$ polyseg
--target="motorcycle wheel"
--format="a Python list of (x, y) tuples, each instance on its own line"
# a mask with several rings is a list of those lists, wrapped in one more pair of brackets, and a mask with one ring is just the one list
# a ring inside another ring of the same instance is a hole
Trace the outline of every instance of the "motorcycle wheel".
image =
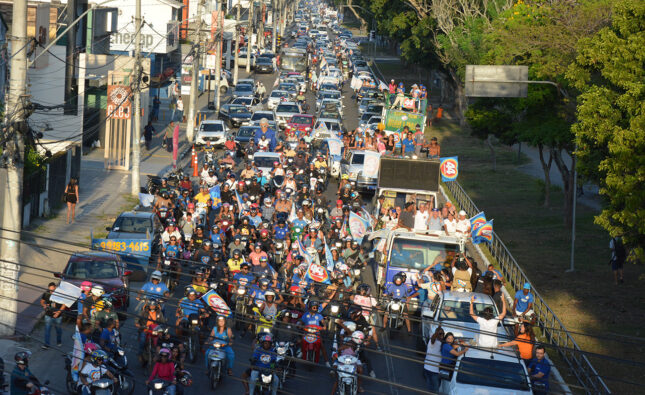
[(134, 378), (130, 376), (122, 375), (120, 381), (121, 385), (120, 383), (119, 393), (122, 394), (129, 395), (133, 394), (135, 387), (135, 383)]
[(199, 351), (199, 347), (198, 334), (193, 332), (190, 336), (190, 343), (191, 341), (190, 350), (190, 357), (191, 363), (195, 363), (197, 359), (197, 355)]
[(219, 374), (212, 368), (211, 367), (210, 374), (210, 386), (212, 390), (215, 390), (221, 378), (221, 374)]
[(77, 383), (73, 381), (70, 373), (67, 374), (66, 384), (66, 388), (69, 394), (72, 395), (78, 395), (79, 393), (77, 389), (78, 389)]
[(148, 374), (152, 373), (152, 372), (154, 365), (153, 360), (154, 362), (154, 349), (153, 351), (152, 347), (148, 347), (148, 349), (146, 353), (147, 359), (146, 363), (147, 361), (146, 369), (148, 372)]

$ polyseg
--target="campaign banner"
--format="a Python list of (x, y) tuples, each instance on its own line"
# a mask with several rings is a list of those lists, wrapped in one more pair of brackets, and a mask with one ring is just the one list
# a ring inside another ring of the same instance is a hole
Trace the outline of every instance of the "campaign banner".
[(326, 284), (331, 284), (328, 271), (325, 267), (319, 264), (313, 262), (308, 265), (305, 277), (310, 280), (316, 282)]
[(349, 232), (353, 239), (359, 242), (367, 232), (369, 226), (369, 222), (360, 216), (353, 212), (351, 212), (348, 220), (348, 224)]
[(216, 185), (211, 188), (210, 188), (209, 192), (212, 202), (212, 207), (215, 209), (220, 207), (222, 203), (221, 198), (221, 194), (220, 185)]
[(77, 301), (83, 291), (77, 286), (64, 280), (63, 279), (50, 297), (50, 301), (54, 303), (58, 303), (67, 306), (65, 307), (70, 307)]
[(475, 231), (480, 227), (486, 223), (486, 218), (484, 213), (483, 211), (470, 218), (469, 220), (471, 224), (471, 236), (474, 235)]
[(414, 131), (417, 124), (421, 125), (423, 127), (425, 124), (425, 117), (423, 114), (404, 111), (398, 110), (386, 110), (385, 118), (384, 122), (385, 130), (390, 132), (403, 130), (404, 126), (408, 126), (410, 130)]
[(479, 244), (485, 242), (489, 243), (492, 242), (493, 236), (493, 219), (485, 223), (478, 228), (473, 234), (472, 240), (473, 244)]
[(328, 271), (333, 271), (334, 269), (334, 263), (333, 256), (325, 238), (324, 240), (325, 256), (326, 263), (326, 267)]
[(458, 176), (458, 157), (446, 157), (440, 159), (440, 170), (442, 181), (447, 182), (456, 180)]
[(214, 290), (207, 291), (207, 293), (203, 295), (201, 299), (219, 315), (225, 316), (227, 318), (231, 316), (231, 310), (222, 297), (217, 294)]

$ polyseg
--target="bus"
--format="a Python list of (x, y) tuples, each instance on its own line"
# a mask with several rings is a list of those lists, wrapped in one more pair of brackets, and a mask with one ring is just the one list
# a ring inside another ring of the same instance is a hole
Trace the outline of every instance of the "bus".
[(280, 59), (280, 69), (284, 71), (298, 72), (302, 73), (306, 72), (308, 61), (306, 50), (298, 48), (285, 48), (282, 52)]

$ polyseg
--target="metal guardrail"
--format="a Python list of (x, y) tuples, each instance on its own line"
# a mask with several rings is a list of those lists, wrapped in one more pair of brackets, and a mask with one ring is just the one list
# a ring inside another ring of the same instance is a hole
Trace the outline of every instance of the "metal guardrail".
[[(557, 347), (559, 353), (586, 392), (592, 394), (610, 394), (611, 392), (576, 342), (559, 319), (535, 289), (531, 289), (535, 297), (533, 308), (537, 317), (537, 323), (548, 342), (552, 345)], [(492, 243), (480, 246), (487, 249), (497, 261), (503, 274), (514, 290), (520, 290), (525, 282), (530, 282), (528, 278), (497, 234), (494, 231)], [(458, 205), (471, 217), (481, 212), (457, 181), (442, 183), (450, 192)]]

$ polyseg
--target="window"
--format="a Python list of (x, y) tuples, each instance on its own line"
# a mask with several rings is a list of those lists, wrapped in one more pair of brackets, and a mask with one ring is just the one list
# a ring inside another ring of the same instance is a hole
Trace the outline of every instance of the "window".
[(220, 132), (224, 131), (223, 126), (221, 123), (203, 123), (202, 122), (200, 131), (211, 132)]
[[(447, 321), (472, 322), (469, 312), (470, 305), (470, 301), (465, 301), (445, 300), (442, 305), (439, 314), (439, 321)], [(479, 315), (483, 312), (485, 308), (490, 307), (497, 313), (497, 309), (492, 304), (484, 303), (478, 303), (477, 299), (473, 305), (475, 314)]]
[(276, 109), (276, 113), (298, 113), (300, 112), (297, 105), (293, 104), (279, 104)]
[(390, 253), (390, 267), (394, 267), (408, 269), (422, 270), (429, 266), (433, 266), (437, 263), (442, 263), (458, 252), (459, 248), (458, 244), (450, 244), (429, 240), (424, 240), (399, 238), (394, 239)]
[(260, 128), (250, 127), (243, 127), (239, 129), (238, 132), (237, 136), (240, 137), (253, 137), (255, 134), (257, 129), (258, 131), (259, 129)]
[(137, 217), (127, 216), (120, 216), (116, 220), (112, 229), (116, 231), (128, 233), (141, 233), (152, 232), (151, 225), (151, 220), (148, 218)]
[(243, 106), (236, 106), (234, 107), (230, 107), (229, 109), (229, 113), (232, 114), (237, 114), (248, 113), (249, 111)]
[(118, 277), (117, 263), (114, 261), (100, 260), (83, 259), (79, 260), (74, 260), (69, 262), (67, 270), (65, 274), (70, 277), (80, 279), (106, 279)]
[(256, 167), (262, 167), (266, 168), (269, 167), (273, 168), (273, 163), (277, 161), (279, 162), (279, 157), (256, 157), (258, 156), (254, 157), (254, 163)]
[(364, 154), (360, 154), (356, 153), (352, 156), (352, 160), (351, 164), (360, 165), (362, 165), (364, 162), (365, 155)]
[(291, 123), (298, 124), (304, 124), (309, 125), (311, 122), (311, 118), (303, 116), (293, 116), (291, 119)]
[(265, 118), (270, 121), (274, 121), (274, 115), (273, 113), (263, 112), (256, 112), (252, 115), (251, 120), (253, 121), (260, 120), (263, 118)]
[(460, 362), (456, 379), (458, 383), (477, 386), (478, 388), (487, 387), (491, 387), (525, 391), (529, 390), (527, 379), (523, 366), (518, 362), (512, 362), (500, 361), (488, 358), (484, 359), (469, 358), (463, 357)]

